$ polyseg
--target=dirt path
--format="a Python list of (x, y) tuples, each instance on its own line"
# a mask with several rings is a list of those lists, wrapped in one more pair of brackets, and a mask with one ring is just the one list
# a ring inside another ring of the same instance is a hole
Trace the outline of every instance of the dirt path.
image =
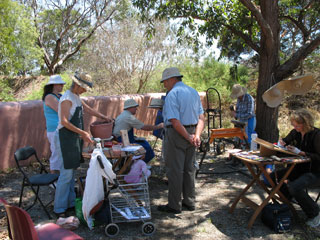
[[(165, 204), (167, 200), (167, 186), (164, 175), (164, 163), (158, 160), (152, 167), (152, 175), (149, 179), (149, 187), (152, 215), (152, 221), (155, 225), (157, 229), (155, 233), (152, 237), (146, 237), (141, 233), (142, 222), (130, 223), (119, 223), (120, 230), (119, 235), (113, 239), (266, 239), (270, 240), (299, 239), (316, 239), (319, 235), (318, 231), (312, 230), (304, 224), (304, 214), (296, 204), (300, 218), (294, 221), (292, 231), (284, 234), (276, 234), (265, 226), (258, 217), (251, 230), (246, 227), (253, 211), (240, 202), (237, 206), (233, 214), (228, 212), (233, 200), (246, 185), (250, 181), (249, 177), (229, 167), (226, 163), (226, 154), (217, 157), (211, 152), (206, 158), (204, 168), (208, 170), (216, 172), (216, 174), (208, 175), (199, 175), (196, 185), (197, 198), (196, 209), (194, 212), (184, 211), (180, 214), (175, 215), (171, 214), (167, 214), (157, 211), (156, 206), (160, 204)], [(15, 169), (8, 173), (0, 173), (0, 196), (6, 199), (9, 203), (17, 205), (19, 200), (19, 195), (22, 177)], [(86, 239), (107, 239), (104, 233), (104, 226), (99, 226), (91, 231), (86, 226), (80, 226), (75, 232)], [(47, 221), (47, 218), (40, 206), (38, 204), (29, 211), (29, 213), (36, 224)], [(6, 223), (6, 219), (3, 207), (0, 207), (0, 239), (7, 239)], [(256, 185), (250, 193), (250, 199), (261, 203), (261, 198), (265, 195)], [(51, 188), (45, 188), (42, 196), (48, 199), (53, 196), (54, 192)], [(77, 172), (82, 174), (86, 172), (86, 164)], [(27, 197), (33, 196), (28, 192)]]

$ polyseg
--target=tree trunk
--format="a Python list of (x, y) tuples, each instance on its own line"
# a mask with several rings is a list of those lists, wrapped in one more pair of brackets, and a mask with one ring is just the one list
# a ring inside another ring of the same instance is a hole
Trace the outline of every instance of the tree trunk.
[(279, 65), (279, 60), (280, 38), (279, 34), (280, 30), (280, 26), (277, 18), (278, 16), (278, 10), (277, 1), (261, 1), (261, 12), (265, 21), (266, 21), (272, 32), (272, 34), (268, 34), (266, 30), (264, 32), (262, 29), (262, 34), (260, 44), (260, 50), (259, 75), (257, 92), (256, 107), (257, 123), (256, 130), (259, 137), (270, 142), (275, 142), (278, 140), (279, 130), (277, 125), (278, 117), (278, 108), (271, 108), (266, 105), (262, 98), (263, 93), (278, 81), (274, 77), (274, 73)]

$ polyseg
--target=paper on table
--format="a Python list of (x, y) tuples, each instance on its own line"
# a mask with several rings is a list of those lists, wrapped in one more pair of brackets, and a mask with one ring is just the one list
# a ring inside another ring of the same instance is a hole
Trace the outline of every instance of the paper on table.
[(227, 151), (229, 152), (227, 153), (235, 153), (243, 151), (240, 149), (232, 149)]
[(134, 152), (140, 149), (142, 147), (140, 146), (125, 146), (127, 147), (122, 147), (121, 150), (122, 151)]

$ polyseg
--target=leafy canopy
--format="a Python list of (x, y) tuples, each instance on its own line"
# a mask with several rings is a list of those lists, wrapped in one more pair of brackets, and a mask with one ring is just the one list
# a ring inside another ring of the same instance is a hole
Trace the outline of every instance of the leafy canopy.
[(32, 72), (41, 61), (41, 57), (42, 51), (36, 44), (37, 33), (30, 16), (29, 10), (15, 1), (7, 0), (2, 0), (0, 3), (0, 74), (6, 75), (23, 74)]

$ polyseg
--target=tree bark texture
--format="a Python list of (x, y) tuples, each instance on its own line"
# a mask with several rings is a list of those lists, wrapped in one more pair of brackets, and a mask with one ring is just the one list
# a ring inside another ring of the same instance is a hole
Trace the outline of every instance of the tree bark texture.
[(277, 125), (278, 113), (278, 108), (269, 108), (262, 99), (263, 93), (273, 85), (276, 83), (275, 72), (279, 64), (279, 58), (280, 40), (279, 36), (280, 32), (280, 25), (278, 21), (278, 5), (277, 1), (261, 1), (261, 13), (268, 29), (271, 30), (272, 34), (265, 34), (271, 32), (263, 29), (262, 28), (261, 35), (259, 56), (260, 55), (258, 86), (257, 89), (256, 110), (257, 122), (256, 130), (258, 134), (259, 138), (261, 138), (271, 142), (275, 142), (278, 140), (279, 130)]

